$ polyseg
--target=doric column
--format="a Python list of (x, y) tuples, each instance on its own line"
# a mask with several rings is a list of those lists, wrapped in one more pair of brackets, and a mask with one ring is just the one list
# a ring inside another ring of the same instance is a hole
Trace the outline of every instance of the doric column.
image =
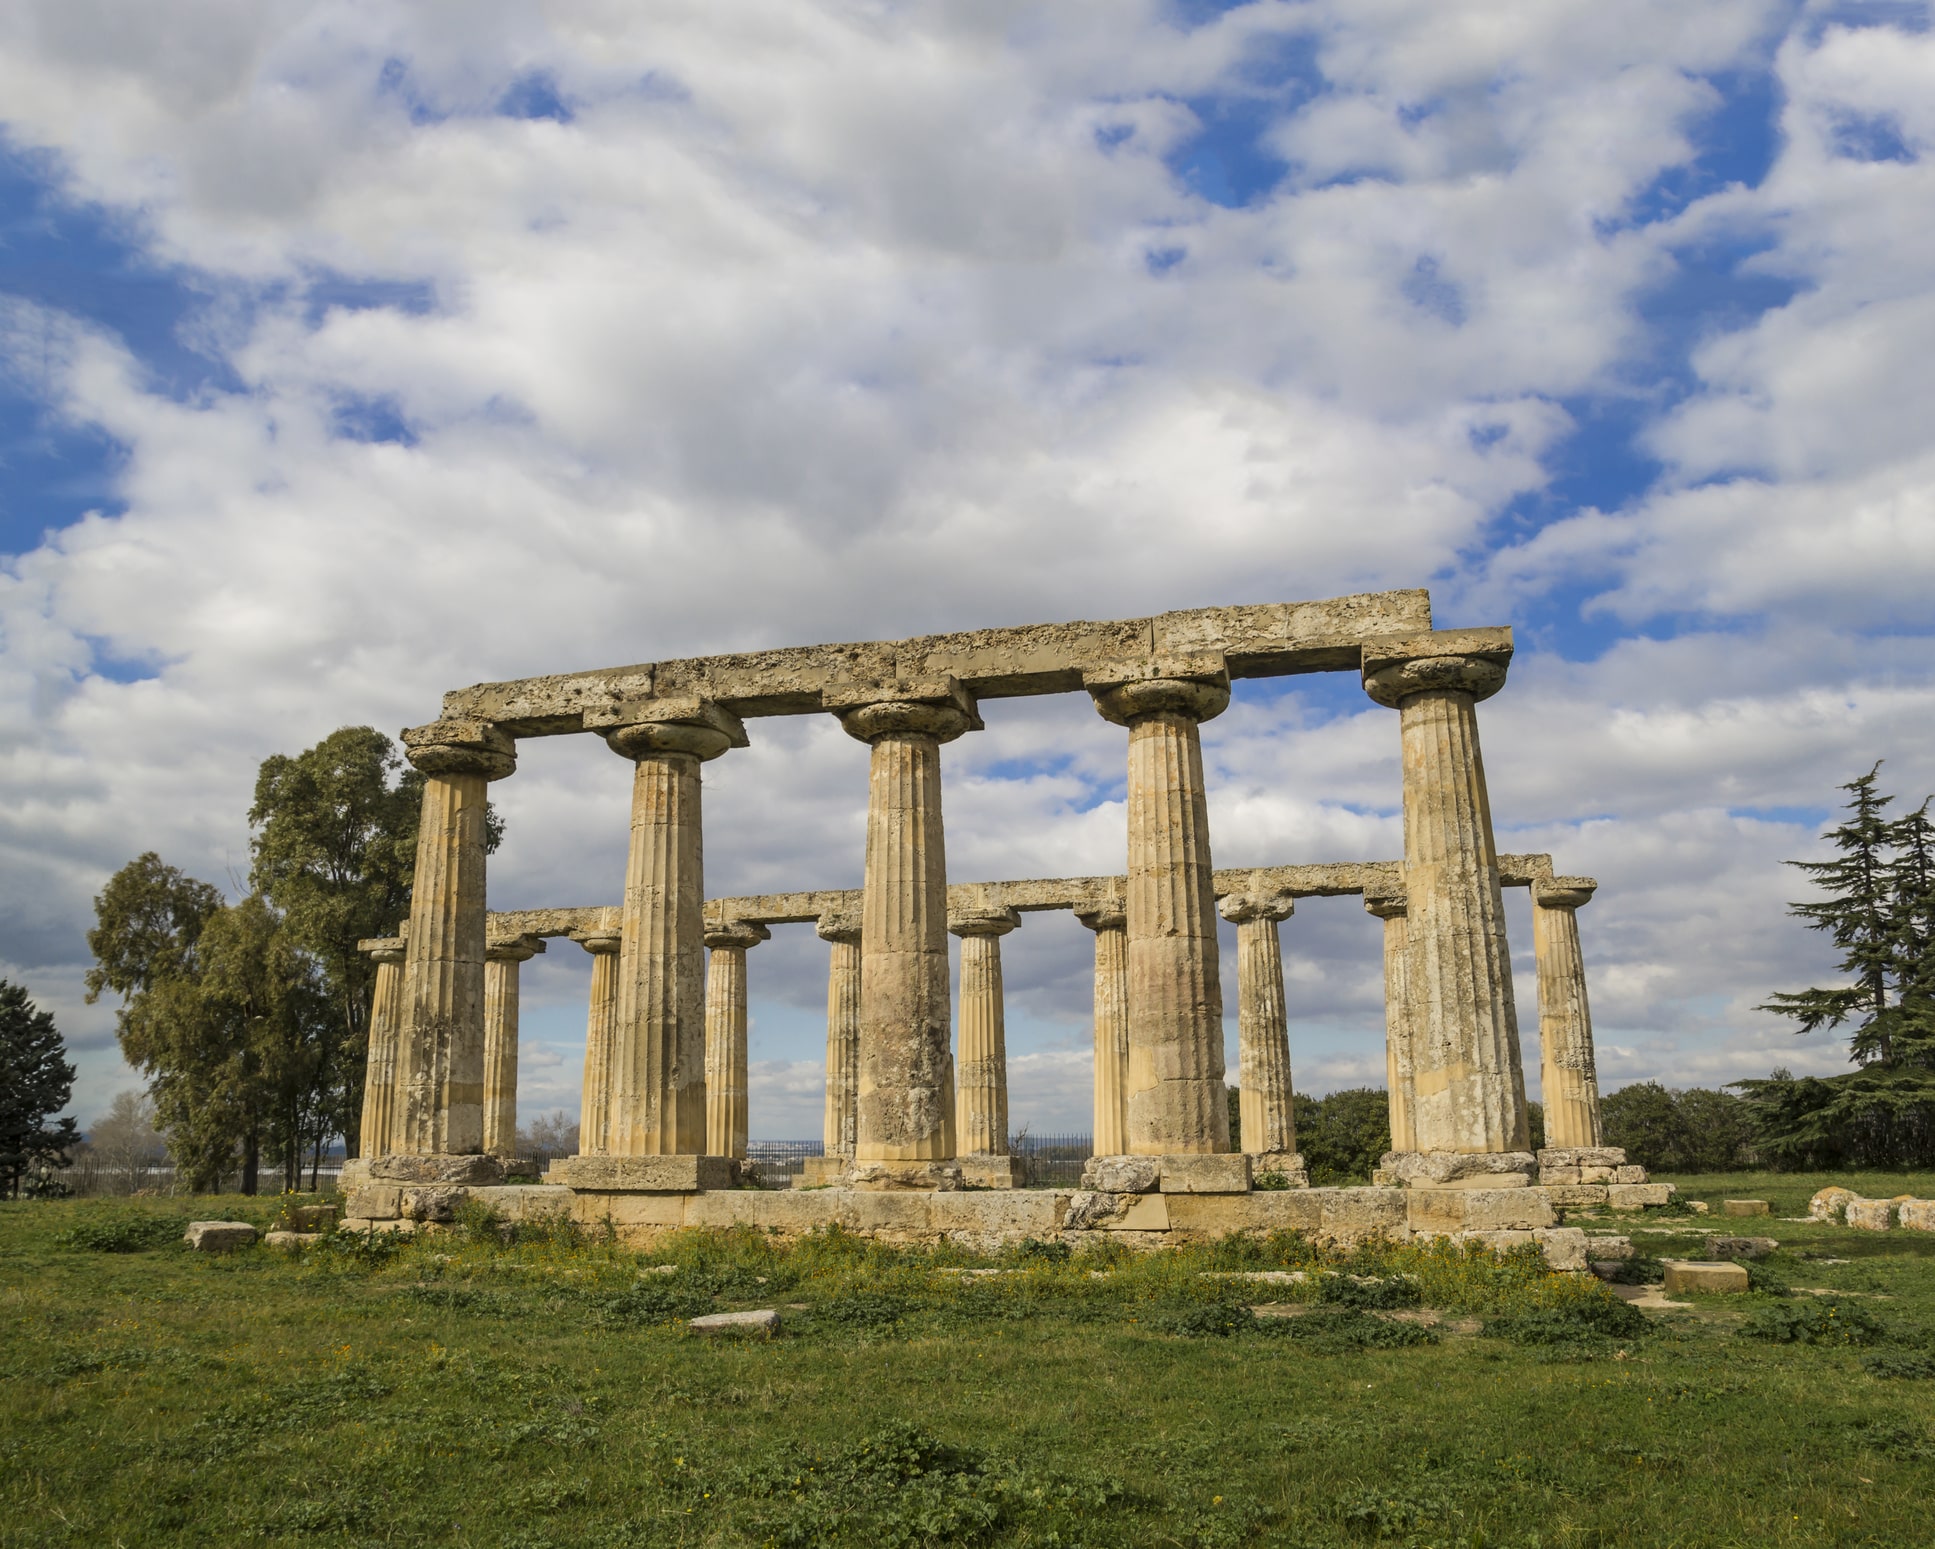
[(1533, 884), (1534, 936), (1538, 988), (1546, 1146), (1562, 1148), (1603, 1146), (1593, 1038), (1576, 910), (1590, 900), (1598, 884), (1587, 877), (1556, 877)]
[(391, 1148), (398, 1153), (425, 1155), (477, 1154), (483, 1150), (485, 887), (487, 784), (515, 769), (515, 744), (509, 735), (482, 721), (442, 721), (403, 732), (406, 755), (425, 777), (403, 974), (402, 1019), (397, 1058), (397, 1106), (391, 1128)]
[(1278, 926), (1295, 911), (1291, 895), (1231, 894), (1218, 902), (1222, 916), (1238, 926), (1239, 1096), (1243, 1151), (1257, 1157), (1296, 1153), (1290, 1057), (1287, 1040), (1287, 1015)]
[(747, 981), (746, 951), (752, 946), (771, 938), (765, 925), (747, 921), (728, 920), (707, 928), (703, 939), (710, 950), (705, 1001), (706, 1049), (706, 1154), (745, 1159), (749, 1140), (749, 1103)]
[(516, 1156), (519, 980), (521, 963), (546, 950), (544, 941), (532, 934), (487, 941), (485, 984), (484, 1104), (484, 1150), (505, 1159)]
[(701, 764), (747, 742), (738, 718), (720, 706), (694, 698), (665, 698), (627, 704), (599, 728), (613, 750), (635, 762), (630, 835), (619, 957), (617, 1022), (609, 1099), (607, 1150), (612, 1157), (702, 1154), (706, 1145)]
[(1409, 1152), (1418, 1149), (1414, 1117), (1412, 1025), (1408, 993), (1406, 899), (1403, 893), (1365, 893), (1364, 909), (1383, 921), (1383, 948), (1386, 1036), (1387, 1100), (1393, 1152)]
[(1128, 1075), (1128, 979), (1126, 912), (1122, 906), (1111, 905), (1103, 909), (1077, 914), (1081, 922), (1095, 933), (1095, 962), (1093, 992), (1094, 1050), (1093, 1124), (1092, 1149), (1096, 1156), (1124, 1155), (1127, 1143), (1126, 1091)]
[(372, 958), (376, 968), (369, 1025), (364, 1092), (359, 1135), (359, 1156), (366, 1158), (391, 1153), (396, 1091), (396, 1073), (406, 940), (399, 936), (358, 941), (358, 949)]
[(817, 921), (817, 933), (830, 944), (827, 1002), (826, 1091), (824, 1118), (824, 1155), (829, 1158), (852, 1158), (855, 1149), (861, 1013), (861, 920), (856, 916), (828, 912)]
[(1102, 716), (1129, 729), (1127, 926), (1129, 1053), (1126, 1101), (1129, 1154), (1209, 1153), (1229, 1151), (1218, 946), (1199, 724), (1224, 710), (1230, 694), (1220, 658), (1145, 664), (1091, 674), (1084, 680)]
[(608, 1155), (610, 1096), (617, 1027), (618, 981), (622, 935), (614, 920), (604, 930), (573, 932), (571, 937), (592, 956), (578, 1155), (599, 1156)]
[(1409, 1000), (1413, 1015), (1413, 1119), (1418, 1149), (1425, 1152), (1524, 1153), (1529, 1142), (1523, 1075), (1495, 843), (1478, 737), (1475, 704), (1503, 686), (1512, 649), (1509, 629), (1449, 631), (1383, 640), (1363, 646), (1363, 684), (1374, 701), (1399, 709), (1402, 746)]
[(1005, 1049), (1005, 1025), (1000, 938), (1020, 926), (1020, 916), (1014, 909), (1002, 908), (951, 917), (947, 929), (961, 938), (961, 983), (958, 1001), (957, 1110), (956, 1140), (962, 1156), (1007, 1156), (1009, 1152), (1008, 1107)]
[(981, 725), (972, 700), (953, 680), (824, 694), (848, 733), (872, 746), (862, 912), (861, 1008), (854, 1178), (865, 1185), (929, 1187), (957, 1182), (949, 1005), (945, 862), (939, 745)]

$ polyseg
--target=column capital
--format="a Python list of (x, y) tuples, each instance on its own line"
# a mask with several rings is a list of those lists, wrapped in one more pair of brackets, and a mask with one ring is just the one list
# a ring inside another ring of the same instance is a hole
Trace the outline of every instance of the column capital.
[(1367, 913), (1384, 920), (1406, 917), (1408, 910), (1408, 894), (1401, 890), (1393, 892), (1365, 892), (1363, 899), (1363, 905)]
[(662, 696), (627, 700), (584, 711), (584, 726), (601, 734), (615, 753), (634, 760), (665, 754), (685, 754), (707, 762), (728, 750), (747, 746), (749, 741), (740, 717), (720, 704), (694, 696)]
[(816, 933), (827, 942), (857, 944), (862, 938), (862, 921), (858, 914), (829, 911), (820, 916), (816, 923)]
[(621, 950), (623, 937), (620, 930), (615, 929), (572, 931), (568, 937), (594, 956), (613, 955)]
[(1098, 713), (1113, 723), (1126, 726), (1143, 717), (1163, 713), (1181, 715), (1199, 723), (1212, 718), (1226, 709), (1230, 698), (1229, 675), (1221, 652), (1204, 652), (1111, 663), (1083, 671), (1083, 686), (1091, 695)]
[(407, 953), (407, 938), (401, 935), (393, 937), (369, 938), (357, 941), (357, 950), (378, 963), (402, 963)]
[(1550, 909), (1577, 909), (1590, 901), (1598, 885), (1596, 879), (1582, 876), (1556, 876), (1536, 880), (1531, 889), (1534, 902), (1538, 907)]
[(467, 719), (444, 719), (422, 726), (403, 729), (401, 736), (406, 756), (414, 768), (428, 775), (481, 775), (487, 780), (503, 779), (514, 771), (516, 763), (515, 739), (491, 722)]
[(708, 923), (703, 933), (704, 944), (711, 949), (746, 949), (770, 939), (771, 932), (763, 923), (741, 920), (726, 920), (715, 923)]
[(998, 938), (1020, 927), (1021, 921), (1020, 913), (1010, 907), (961, 913), (950, 916), (947, 927), (950, 933), (963, 937), (976, 936)]
[(1502, 688), (1513, 651), (1512, 630), (1508, 627), (1440, 631), (1383, 637), (1362, 645), (1362, 680), (1366, 693), (1378, 703), (1395, 709), (1416, 693), (1447, 689), (1470, 695), (1473, 700), (1485, 699)]
[(1281, 921), (1290, 918), (1294, 912), (1294, 897), (1287, 893), (1232, 893), (1218, 900), (1218, 912), (1226, 921), (1239, 924), (1257, 920)]
[(849, 735), (870, 745), (881, 737), (897, 734), (931, 736), (938, 742), (948, 742), (971, 730), (984, 729), (975, 698), (958, 680), (950, 676), (923, 680), (897, 680), (882, 683), (838, 685), (822, 690), (822, 707), (836, 715)]
[(530, 934), (489, 939), (486, 945), (486, 961), (511, 962), (523, 962), (547, 950), (543, 938)]
[(1126, 929), (1127, 919), (1125, 902), (1111, 901), (1096, 907), (1076, 911), (1076, 917), (1083, 926), (1097, 932), (1110, 929)]

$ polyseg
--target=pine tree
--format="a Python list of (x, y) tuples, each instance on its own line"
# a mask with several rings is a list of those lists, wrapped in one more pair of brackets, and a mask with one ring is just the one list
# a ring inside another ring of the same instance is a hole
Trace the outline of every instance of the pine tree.
[(49, 1126), (48, 1119), (68, 1104), (76, 1068), (65, 1060), (63, 1040), (50, 1013), (37, 1009), (22, 986), (0, 979), (0, 1198), (17, 1198), (30, 1167), (66, 1165), (66, 1149), (77, 1141), (75, 1120), (67, 1117)]

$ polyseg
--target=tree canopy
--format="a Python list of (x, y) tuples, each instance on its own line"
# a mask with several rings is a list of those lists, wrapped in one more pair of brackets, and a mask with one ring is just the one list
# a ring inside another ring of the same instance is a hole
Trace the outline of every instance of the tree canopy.
[(67, 1148), (77, 1141), (75, 1121), (71, 1118), (48, 1122), (70, 1099), (76, 1068), (66, 1061), (64, 1042), (51, 1013), (38, 1009), (21, 985), (0, 979), (0, 1197), (16, 1198), (36, 1167), (64, 1166)]

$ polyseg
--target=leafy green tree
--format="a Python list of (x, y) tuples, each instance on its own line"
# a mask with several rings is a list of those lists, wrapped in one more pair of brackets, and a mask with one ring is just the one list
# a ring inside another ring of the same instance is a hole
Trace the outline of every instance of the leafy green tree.
[(1755, 1163), (1753, 1111), (1748, 1103), (1726, 1091), (1701, 1088), (1671, 1090), (1656, 1082), (1633, 1083), (1602, 1098), (1601, 1111), (1606, 1144), (1623, 1148), (1632, 1162), (1664, 1172), (1695, 1173), (1732, 1170)]
[(0, 1198), (17, 1198), (30, 1168), (65, 1166), (67, 1148), (78, 1140), (72, 1117), (49, 1124), (47, 1120), (68, 1104), (76, 1069), (64, 1059), (64, 1042), (51, 1013), (37, 1009), (22, 986), (0, 979)]
[(1304, 1157), (1313, 1184), (1320, 1186), (1350, 1182), (1368, 1182), (1372, 1171), (1391, 1148), (1387, 1094), (1383, 1089), (1359, 1088), (1337, 1091), (1319, 1100), (1302, 1093), (1292, 1096), (1298, 1148)]
[(85, 977), (87, 1003), (93, 1004), (105, 990), (116, 990), (124, 999), (119, 1018), (124, 1026), (133, 999), (165, 981), (194, 977), (198, 970), (196, 952), (205, 922), (224, 905), (220, 889), (188, 877), (150, 850), (119, 870), (93, 902), (98, 922), (85, 939), (96, 961)]
[(1623, 1149), (1632, 1163), (1651, 1169), (1671, 1170), (1681, 1148), (1681, 1123), (1672, 1092), (1658, 1082), (1632, 1083), (1601, 1098), (1601, 1118), (1605, 1144)]

